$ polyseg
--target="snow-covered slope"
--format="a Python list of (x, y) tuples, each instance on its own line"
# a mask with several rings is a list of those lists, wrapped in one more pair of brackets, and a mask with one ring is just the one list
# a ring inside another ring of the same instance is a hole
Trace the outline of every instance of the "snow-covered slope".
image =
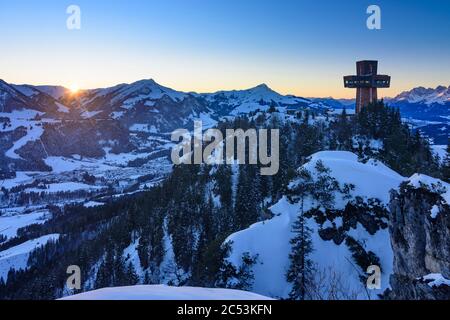
[(67, 297), (61, 300), (270, 300), (270, 298), (250, 292), (227, 289), (216, 289), (193, 287), (171, 287), (163, 285), (136, 285), (138, 286), (105, 288)]
[[(6, 216), (0, 216), (0, 235), (2, 235), (8, 239), (17, 236), (17, 231), (21, 228), (33, 224), (42, 224), (48, 219), (49, 215), (49, 211), (45, 209), (37, 209), (31, 213), (25, 214), (20, 214), (16, 215), (14, 214)], [(2, 254), (0, 251), (0, 255)]]
[(43, 236), (36, 239), (30, 240), (9, 249), (0, 252), (0, 278), (6, 279), (11, 268), (16, 270), (23, 269), (27, 269), (27, 263), (29, 255), (33, 250), (40, 247), (44, 245), (48, 242), (57, 240), (59, 238), (59, 234), (51, 234), (49, 235)]
[[(22, 109), (27, 108), (31, 108), (32, 106), (30, 98), (21, 91), (17, 90), (14, 86), (10, 85), (2, 80), (0, 78), (0, 112), (10, 112), (14, 110)], [(26, 94), (31, 94), (31, 90), (27, 90)]]
[(394, 100), (399, 101), (406, 101), (410, 103), (424, 103), (428, 105), (435, 103), (443, 104), (450, 101), (450, 86), (448, 87), (443, 86), (439, 86), (435, 88), (430, 88), (418, 87), (411, 90), (403, 92), (394, 98)]
[[(305, 199), (304, 212), (317, 207), (329, 218), (319, 223), (319, 215), (312, 215), (307, 220), (307, 224), (312, 230), (313, 251), (311, 258), (317, 267), (316, 281), (322, 281), (323, 289), (320, 293), (325, 297), (333, 281), (343, 285), (341, 289), (346, 295), (340, 298), (357, 298), (361, 299), (374, 298), (389, 286), (389, 277), (392, 272), (392, 262), (393, 256), (385, 217), (375, 223), (366, 224), (363, 220), (375, 218), (375, 213), (366, 213), (362, 210), (363, 218), (350, 222), (356, 216), (348, 215), (341, 211), (334, 212), (333, 210), (344, 210), (349, 203), (355, 204), (358, 196), (365, 203), (370, 203), (368, 208), (378, 206), (385, 209), (389, 199), (389, 190), (398, 187), (404, 178), (381, 163), (372, 160), (366, 163), (358, 162), (357, 156), (348, 152), (317, 152), (303, 168), (309, 171), (315, 179), (319, 179), (316, 164), (320, 162), (331, 170), (329, 174), (341, 185), (351, 184), (355, 186), (348, 196), (339, 191), (333, 191), (334, 200), (328, 212), (322, 207), (322, 203), (312, 197)], [(247, 229), (231, 235), (226, 241), (232, 241), (232, 252), (228, 260), (238, 267), (245, 251), (258, 256), (258, 263), (253, 267), (255, 279), (252, 291), (268, 296), (287, 298), (291, 288), (286, 281), (285, 274), (289, 267), (290, 239), (295, 235), (291, 232), (294, 221), (298, 218), (301, 211), (299, 202), (292, 201), (286, 196), (270, 208), (275, 215), (272, 219), (252, 225)], [(359, 278), (365, 271), (355, 263), (344, 238), (350, 237), (356, 240), (367, 252), (371, 251), (380, 259), (382, 272), (381, 290), (366, 291), (365, 287)], [(339, 233), (332, 239), (324, 240), (325, 231), (339, 230), (343, 238), (339, 240)], [(298, 181), (294, 180), (289, 186), (292, 190)], [(373, 202), (374, 198), (379, 199), (380, 203)], [(335, 214), (334, 219), (329, 217), (331, 213)]]
[(90, 90), (86, 91), (87, 96), (84, 102), (85, 104), (89, 104), (98, 99), (108, 96), (110, 96), (110, 104), (121, 103), (124, 108), (130, 108), (139, 102), (144, 101), (148, 106), (152, 106), (149, 101), (160, 100), (163, 96), (167, 96), (176, 101), (182, 100), (187, 95), (183, 93), (158, 84), (152, 79), (142, 80), (129, 84), (121, 84), (110, 88)]
[(19, 85), (9, 84), (0, 79), (0, 112), (12, 112), (18, 110), (26, 110), (31, 109), (56, 115), (59, 111), (58, 110), (64, 107), (58, 100), (46, 92), (39, 89), (39, 87), (30, 85)]

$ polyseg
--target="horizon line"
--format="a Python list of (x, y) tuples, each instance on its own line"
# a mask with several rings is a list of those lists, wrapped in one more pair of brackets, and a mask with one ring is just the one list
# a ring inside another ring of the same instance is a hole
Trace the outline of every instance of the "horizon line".
[[(190, 94), (213, 94), (221, 92), (244, 91), (254, 89), (258, 87), (265, 86), (270, 90), (280, 95), (285, 96), (292, 96), (300, 98), (311, 99), (324, 99), (345, 100), (355, 100), (355, 98), (337, 97), (329, 96), (317, 96), (313, 97), (304, 95), (299, 95), (291, 93), (284, 94), (274, 90), (271, 86), (264, 82), (258, 84), (247, 88), (240, 88), (225, 90), (227, 89), (222, 89), (214, 91), (203, 92), (192, 90), (187, 91), (175, 89), (172, 87), (167, 86), (158, 82), (152, 78), (143, 78), (130, 82), (119, 82), (113, 85), (107, 86), (103, 86), (88, 88), (80, 88), (76, 91), (84, 91), (99, 90), (106, 89), (121, 85), (131, 85), (138, 82), (143, 81), (152, 81), (158, 85), (181, 93)], [(42, 86), (55, 87), (61, 87), (69, 91), (71, 90), (68, 86), (60, 84), (43, 84), (21, 83), (13, 83), (9, 82), (2, 78), (0, 80), (10, 85), (21, 86), (31, 86), (38, 87)], [(421, 85), (414, 86), (408, 90), (404, 91), (397, 92), (396, 96), (384, 96), (380, 99), (389, 98), (393, 98), (399, 95), (404, 92), (412, 90), (416, 88), (435, 89), (441, 86), (446, 88), (446, 85), (441, 84), (436, 86), (435, 88), (427, 86)], [(450, 84), (447, 87), (450, 88)]]

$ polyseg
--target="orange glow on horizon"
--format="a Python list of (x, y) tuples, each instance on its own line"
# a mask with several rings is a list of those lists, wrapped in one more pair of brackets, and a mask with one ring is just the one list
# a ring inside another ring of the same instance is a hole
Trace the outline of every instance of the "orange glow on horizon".
[(77, 94), (80, 90), (79, 86), (76, 84), (72, 84), (67, 88), (69, 89), (71, 94), (73, 95)]

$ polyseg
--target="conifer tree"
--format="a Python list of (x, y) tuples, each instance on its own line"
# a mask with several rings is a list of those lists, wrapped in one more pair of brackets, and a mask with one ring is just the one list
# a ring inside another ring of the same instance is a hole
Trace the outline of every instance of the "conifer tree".
[(147, 284), (145, 285), (151, 284), (150, 276), (148, 271), (145, 271), (144, 276), (143, 284)]
[(127, 267), (126, 274), (127, 285), (134, 285), (138, 283), (139, 279), (138, 275), (136, 273), (133, 265), (130, 261)]
[(303, 214), (300, 214), (298, 218), (293, 225), (292, 232), (296, 235), (290, 241), (292, 248), (292, 250), (289, 256), (290, 262), (290, 266), (286, 275), (286, 280), (292, 284), (292, 289), (288, 296), (294, 300), (305, 300), (310, 296), (314, 281), (314, 268), (313, 263), (310, 258), (310, 256), (313, 251), (313, 247), (311, 237), (311, 229), (306, 224), (305, 218)]
[(311, 173), (307, 169), (302, 168), (296, 173), (296, 179), (293, 186), (292, 185), (288, 192), (288, 196), (291, 201), (295, 203), (300, 202), (300, 206), (301, 214), (305, 213), (304, 212), (304, 201), (308, 194), (312, 194), (314, 185), (313, 180)]
[(316, 162), (315, 169), (317, 173), (317, 177), (314, 182), (313, 195), (314, 199), (322, 206), (325, 208), (329, 208), (333, 205), (335, 197), (334, 192), (339, 190), (339, 183), (335, 178), (330, 175), (331, 170), (324, 165), (323, 161), (320, 160)]
[(352, 129), (347, 117), (346, 109), (344, 108), (341, 115), (339, 116), (338, 125), (338, 134), (337, 138), (340, 145), (340, 149), (344, 150), (348, 150), (351, 151), (352, 149)]
[(257, 222), (259, 215), (259, 186), (257, 185), (258, 181), (255, 174), (256, 167), (252, 165), (239, 165), (239, 178), (237, 190), (235, 209), (235, 230), (241, 230), (246, 228), (253, 223)]
[(237, 282), (233, 287), (233, 288), (241, 290), (246, 290), (248, 291), (252, 289), (254, 278), (253, 267), (257, 262), (259, 256), (251, 256), (249, 252), (244, 252), (241, 259), (241, 264), (239, 268), (236, 276)]

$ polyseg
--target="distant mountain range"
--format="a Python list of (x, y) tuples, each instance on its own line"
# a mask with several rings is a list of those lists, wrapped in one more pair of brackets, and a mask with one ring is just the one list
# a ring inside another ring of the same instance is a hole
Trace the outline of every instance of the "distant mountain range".
[[(181, 92), (161, 85), (150, 79), (128, 84), (121, 84), (107, 88), (84, 90), (74, 94), (62, 86), (39, 86), (10, 84), (0, 79), (0, 158), (3, 168), (14, 168), (22, 170), (47, 170), (48, 166), (42, 160), (51, 156), (69, 157), (75, 154), (88, 157), (102, 157), (109, 152), (118, 153), (142, 150), (143, 146), (152, 151), (158, 150), (157, 143), (162, 148), (167, 142), (167, 134), (178, 128), (191, 128), (194, 120), (202, 120), (204, 128), (213, 126), (222, 119), (259, 111), (266, 111), (272, 108), (285, 113), (308, 109), (319, 113), (342, 108), (353, 109), (354, 101), (349, 99), (317, 98), (306, 98), (289, 95), (282, 95), (274, 91), (264, 84), (245, 90), (220, 91), (215, 93), (201, 93)], [(386, 99), (389, 105), (399, 108), (403, 117), (409, 121), (414, 128), (418, 128), (432, 138), (436, 144), (447, 144), (450, 114), (449, 88), (440, 86), (435, 89), (415, 88), (392, 99)], [(162, 140), (152, 142), (152, 146), (148, 146), (147, 138), (151, 135), (162, 135)]]
[[(392, 98), (386, 97), (383, 99), (387, 102), (393, 104), (400, 104), (405, 103), (414, 104), (418, 104), (430, 106), (434, 104), (445, 105), (450, 104), (450, 87), (438, 86), (434, 88), (417, 87), (412, 89), (408, 91), (405, 91)], [(338, 108), (349, 107), (353, 107), (355, 103), (355, 99), (340, 99), (329, 97), (327, 98), (311, 98), (312, 100), (326, 103), (331, 106)]]
[[(113, 87), (80, 91), (74, 94), (62, 86), (38, 86), (9, 84), (0, 80), (0, 152), (1, 168), (10, 170), (50, 170), (44, 159), (51, 157), (70, 157), (74, 155), (93, 158), (103, 157), (110, 152), (114, 154), (134, 152), (147, 152), (166, 151), (170, 142), (168, 134), (177, 128), (193, 128), (194, 120), (202, 120), (204, 128), (214, 126), (219, 120), (257, 111), (265, 111), (272, 107), (281, 112), (309, 109), (313, 109), (319, 112), (329, 109), (328, 104), (290, 95), (284, 96), (274, 91), (264, 84), (245, 90), (222, 91), (204, 94), (180, 92), (163, 86), (150, 79), (127, 84), (120, 84)], [(149, 136), (159, 136), (149, 142)]]
[[(282, 108), (308, 107), (322, 109), (329, 107), (327, 104), (300, 97), (289, 95), (284, 96), (274, 91), (264, 84), (245, 90), (220, 91), (215, 93), (204, 93), (206, 94), (180, 92), (160, 85), (152, 79), (138, 81), (130, 84), (121, 84), (108, 88), (84, 90), (74, 95), (66, 88), (59, 86), (46, 86), (14, 85), (1, 81), (0, 86), (0, 111), (7, 112), (23, 109), (31, 109), (49, 114), (58, 113), (58, 117), (88, 119), (86, 118), (101, 119), (126, 119), (126, 123), (136, 120), (153, 122), (162, 129), (168, 130), (179, 124), (173, 122), (176, 115), (181, 116), (176, 122), (182, 118), (184, 123), (190, 117), (209, 117), (217, 119), (221, 116), (244, 114), (258, 110), (266, 110), (271, 106)], [(164, 106), (171, 109), (166, 111)], [(158, 112), (161, 116), (155, 116)]]
[(442, 105), (450, 102), (450, 86), (448, 87), (443, 86), (439, 86), (434, 89), (432, 88), (417, 87), (409, 91), (405, 91), (398, 95), (392, 100), (397, 102), (420, 103), (429, 105), (437, 103)]

